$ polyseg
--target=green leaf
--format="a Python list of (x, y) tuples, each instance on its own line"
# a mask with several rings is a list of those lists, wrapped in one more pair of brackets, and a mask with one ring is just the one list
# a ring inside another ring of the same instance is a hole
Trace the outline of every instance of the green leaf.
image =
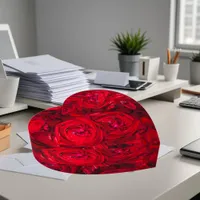
[(198, 53), (193, 53), (193, 56), (190, 58), (192, 62), (200, 62), (200, 49)]
[(139, 53), (146, 48), (147, 45), (151, 42), (149, 38), (146, 37), (146, 32), (142, 33), (141, 32), (140, 28), (135, 34), (127, 32), (123, 33), (120, 33), (115, 36), (115, 37), (110, 40), (112, 45), (111, 45), (113, 50), (117, 51), (124, 55), (135, 55)]

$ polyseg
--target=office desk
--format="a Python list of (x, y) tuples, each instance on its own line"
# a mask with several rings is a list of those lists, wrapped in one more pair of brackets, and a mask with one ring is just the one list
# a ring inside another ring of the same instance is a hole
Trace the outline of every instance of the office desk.
[[(111, 200), (149, 200), (153, 199), (162, 200), (188, 200), (200, 191), (200, 161), (184, 158), (179, 155), (179, 148), (200, 137), (200, 111), (188, 109), (180, 108), (175, 104), (167, 102), (152, 100), (147, 100), (142, 102), (142, 104), (150, 114), (155, 124), (160, 135), (161, 143), (175, 147), (177, 150), (158, 160), (157, 168), (136, 172), (110, 175), (72, 175), (67, 182), (55, 180), (1, 171), (0, 174), (0, 194), (12, 200), (56, 200), (54, 199), (63, 200)], [(24, 131), (27, 127), (27, 123), (33, 114), (39, 110), (30, 109), (0, 118), (6, 121), (11, 121), (13, 125), (12, 136), (12, 149), (3, 153), (15, 152), (15, 148), (22, 147), (25, 143), (15, 135), (15, 131)]]

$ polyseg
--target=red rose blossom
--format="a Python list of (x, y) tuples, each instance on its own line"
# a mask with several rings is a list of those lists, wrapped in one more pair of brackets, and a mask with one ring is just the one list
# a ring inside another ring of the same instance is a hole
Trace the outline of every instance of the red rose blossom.
[[(118, 112), (106, 112), (102, 114), (98, 113), (93, 114), (95, 115), (91, 115), (91, 119), (95, 122), (99, 124), (104, 130), (105, 139), (105, 143), (113, 143), (118, 142), (116, 143), (123, 142), (126, 140), (129, 140), (132, 135), (134, 135), (138, 129), (140, 122), (137, 118), (134, 118), (134, 117), (124, 113)], [(122, 133), (123, 131), (123, 135)]]
[(33, 142), (33, 148), (36, 144), (37, 146), (46, 147), (56, 147), (60, 146), (57, 136), (53, 133), (51, 132), (47, 132), (39, 131), (36, 133), (32, 133), (30, 137), (31, 137), (31, 141)]
[(31, 126), (31, 133), (36, 133), (41, 130), (46, 123), (46, 121), (40, 118), (30, 121), (29, 126), (30, 128)]
[(57, 164), (62, 164), (79, 166), (83, 166), (99, 165), (103, 163), (104, 161), (104, 156), (101, 154), (92, 149), (71, 148), (70, 149), (64, 148), (60, 148), (58, 149), (45, 149), (41, 151), (41, 155), (42, 153), (43, 157), (48, 158), (47, 161), (48, 163), (49, 158), (55, 161), (56, 161)]
[(82, 147), (86, 146), (88, 147), (102, 142), (103, 138), (103, 132), (101, 128), (97, 124), (90, 120), (86, 118), (81, 117), (77, 117), (77, 118), (65, 121), (65, 122), (56, 125), (55, 130), (55, 135), (56, 133), (58, 139), (61, 146), (76, 147)]

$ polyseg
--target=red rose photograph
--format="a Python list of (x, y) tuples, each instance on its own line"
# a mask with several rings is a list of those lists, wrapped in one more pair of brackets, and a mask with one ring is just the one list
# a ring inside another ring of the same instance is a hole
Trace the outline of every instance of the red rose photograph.
[(113, 91), (103, 90), (90, 90), (77, 93), (67, 98), (62, 106), (48, 109), (37, 114), (30, 120), (28, 128), (29, 130), (34, 156), (40, 163), (47, 167), (61, 172), (81, 174), (107, 174), (127, 172), (151, 168), (156, 166), (160, 142), (157, 131), (150, 117), (143, 107), (138, 102), (127, 96)]

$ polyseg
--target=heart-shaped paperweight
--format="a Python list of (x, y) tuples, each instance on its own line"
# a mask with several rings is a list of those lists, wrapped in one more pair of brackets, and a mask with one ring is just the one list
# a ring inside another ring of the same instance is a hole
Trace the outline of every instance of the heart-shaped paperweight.
[(127, 96), (113, 91), (103, 90), (90, 90), (77, 93), (67, 98), (63, 105), (58, 107), (48, 109), (37, 114), (31, 119), (28, 126), (32, 145), (33, 153), (38, 162), (49, 168), (63, 172), (82, 174), (104, 174), (126, 172), (151, 168), (156, 166), (160, 142), (155, 126), (150, 117), (143, 107), (138, 102)]

